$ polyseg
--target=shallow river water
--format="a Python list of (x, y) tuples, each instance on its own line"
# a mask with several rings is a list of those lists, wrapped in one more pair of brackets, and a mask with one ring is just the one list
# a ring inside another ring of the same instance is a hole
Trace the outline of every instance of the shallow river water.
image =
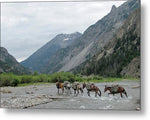
[[(122, 99), (120, 96), (120, 94), (115, 94), (115, 96), (111, 95), (108, 95), (108, 92), (104, 93), (104, 86), (107, 85), (105, 84), (110, 85), (115, 83), (98, 83), (96, 84), (100, 89), (102, 93), (101, 97), (97, 96), (96, 98), (94, 92), (91, 92), (91, 96), (89, 97), (87, 94), (86, 88), (85, 90), (84, 88), (84, 92), (83, 97), (80, 93), (76, 98), (73, 94), (69, 95), (66, 99), (56, 100), (52, 101), (54, 102), (50, 102), (46, 104), (42, 104), (37, 106), (31, 107), (34, 108), (54, 108), (71, 109), (106, 109), (123, 110), (135, 110), (138, 108), (140, 108), (140, 82), (138, 81), (124, 81), (120, 82), (115, 82), (117, 83), (125, 88), (128, 95), (128, 99), (124, 94)], [(65, 96), (67, 95), (62, 95)]]
[[(52, 97), (53, 99), (49, 101), (45, 102), (41, 102), (40, 104), (33, 105), (26, 108), (30, 109), (35, 108), (33, 109), (39, 108), (58, 109), (56, 108), (63, 109), (91, 109), (110, 110), (139, 110), (140, 108), (140, 87), (140, 81), (136, 81), (124, 80), (124, 81), (105, 83), (95, 83), (100, 89), (102, 93), (101, 97), (97, 96), (96, 98), (94, 92), (90, 92), (91, 94), (90, 98), (87, 94), (87, 90), (85, 88), (83, 95), (79, 94), (78, 96), (74, 96), (73, 91), (72, 89), (72, 94), (67, 95), (65, 94), (58, 95), (57, 93), (57, 89), (55, 85), (56, 84), (33, 85), (35, 86), (19, 87), (14, 88), (12, 87), (5, 87), (1, 89), (8, 89), (13, 92), (12, 93), (6, 94), (1, 94), (1, 96), (4, 100), (7, 99), (14, 97), (19, 97), (26, 94), (26, 95), (33, 96), (43, 95)], [(104, 89), (105, 85), (111, 85), (113, 84), (118, 84), (123, 87), (124, 87), (128, 95), (128, 97), (126, 97), (123, 93), (123, 98), (121, 98), (120, 94), (110, 95), (108, 95), (108, 91), (104, 93)], [(41, 98), (40, 98), (41, 100), (43, 99)]]

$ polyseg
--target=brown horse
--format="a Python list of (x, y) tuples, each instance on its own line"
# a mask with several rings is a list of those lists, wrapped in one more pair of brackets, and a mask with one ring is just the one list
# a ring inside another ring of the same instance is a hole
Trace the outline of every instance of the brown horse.
[(59, 89), (63, 90), (62, 91), (62, 95), (64, 92), (64, 88), (63, 83), (58, 81), (57, 83), (56, 81), (56, 86), (58, 90), (58, 95), (59, 93)]
[[(110, 94), (114, 94), (112, 95), (119, 93), (120, 93), (121, 97), (123, 97), (122, 93), (123, 93), (127, 96), (125, 97), (128, 97), (126, 92), (124, 88), (120, 86), (114, 86), (110, 87), (109, 85), (109, 87), (105, 85), (104, 92), (106, 92), (108, 90), (111, 92), (107, 94), (109, 95)], [(117, 88), (114, 88), (115, 87)], [(116, 89), (116, 90), (115, 91), (115, 89)]]
[(93, 92), (95, 92), (95, 97), (97, 97), (97, 93), (100, 97), (101, 96), (101, 92), (99, 88), (98, 87), (93, 84), (95, 83), (87, 83), (89, 84), (83, 83), (83, 90), (86, 86), (88, 96), (90, 96), (90, 91)]

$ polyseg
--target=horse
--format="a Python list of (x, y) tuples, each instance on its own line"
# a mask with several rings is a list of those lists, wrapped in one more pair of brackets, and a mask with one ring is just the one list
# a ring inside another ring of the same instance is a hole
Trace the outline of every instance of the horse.
[(112, 87), (108, 86), (105, 85), (104, 92), (106, 92), (108, 90), (111, 92), (107, 94), (109, 95), (110, 94), (114, 94), (112, 95), (119, 93), (120, 93), (121, 97), (123, 97), (122, 93), (123, 93), (127, 96), (125, 97), (129, 97), (127, 95), (127, 93), (124, 88), (118, 85), (110, 86)]
[(95, 87), (94, 83), (87, 83), (89, 84), (83, 83), (83, 90), (86, 86), (88, 96), (90, 96), (90, 91), (93, 92), (95, 92), (95, 97), (97, 97), (97, 93), (101, 98), (101, 93), (100, 89), (96, 86)]
[(71, 95), (71, 85), (69, 81), (64, 81), (63, 85), (66, 90), (67, 90), (67, 94), (69, 94), (69, 91)]
[(59, 89), (63, 90), (62, 91), (62, 95), (64, 92), (64, 87), (62, 82), (58, 81), (57, 83), (56, 81), (56, 86), (58, 90), (57, 94), (58, 93), (59, 95)]
[[(76, 95), (76, 97), (79, 93), (80, 90), (81, 94), (83, 94), (83, 90), (80, 83), (79, 82), (75, 82), (72, 84), (72, 88), (74, 91), (74, 95)], [(76, 93), (77, 90), (77, 95)]]

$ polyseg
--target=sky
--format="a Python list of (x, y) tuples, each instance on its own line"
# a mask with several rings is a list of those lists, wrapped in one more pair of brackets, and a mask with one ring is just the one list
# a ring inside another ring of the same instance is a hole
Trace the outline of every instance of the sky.
[(97, 1), (93, 2), (37, 2), (5, 3), (1, 3), (1, 46), (6, 48), (10, 54), (14, 56), (17, 60), (19, 62), (26, 59), (31, 55), (37, 50), (44, 45), (58, 34), (64, 33), (68, 34), (72, 33), (77, 32), (83, 33), (89, 26), (95, 23), (110, 12), (112, 5), (116, 5), (116, 7), (120, 6), (121, 4), (125, 2), (126, 1)]

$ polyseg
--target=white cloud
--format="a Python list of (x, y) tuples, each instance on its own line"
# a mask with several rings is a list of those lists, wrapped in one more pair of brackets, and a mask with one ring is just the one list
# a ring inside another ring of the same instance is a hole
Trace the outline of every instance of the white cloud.
[(1, 24), (1, 30), (2, 46), (6, 47), (10, 53), (14, 56), (19, 60), (21, 60), (29, 56), (39, 48), (54, 37), (56, 35), (62, 33), (72, 33), (77, 31), (82, 32), (84, 32), (87, 28), (88, 27), (96, 22), (104, 16), (109, 12), (114, 3), (117, 7), (125, 1), (109, 1), (105, 2), (100, 1), (98, 2), (36, 2), (14, 3), (2, 3), (1, 6), (1, 19), (2, 17)]

